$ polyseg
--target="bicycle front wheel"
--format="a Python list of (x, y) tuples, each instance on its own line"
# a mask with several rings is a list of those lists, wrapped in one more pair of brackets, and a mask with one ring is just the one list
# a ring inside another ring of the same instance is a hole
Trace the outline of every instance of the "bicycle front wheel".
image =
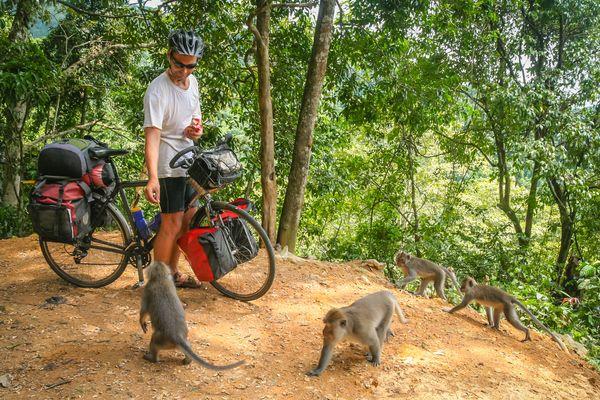
[[(251, 301), (259, 298), (268, 292), (274, 280), (275, 274), (275, 254), (271, 243), (266, 233), (259, 223), (247, 212), (225, 202), (216, 201), (211, 203), (212, 210), (219, 216), (224, 210), (236, 214), (237, 219), (243, 223), (233, 226), (225, 219), (217, 218), (212, 222), (223, 231), (231, 252), (237, 263), (237, 267), (219, 279), (211, 283), (217, 290), (229, 297), (243, 301)], [(203, 210), (201, 208), (193, 220), (191, 228), (209, 225)], [(255, 251), (250, 246), (249, 241), (255, 244), (262, 244), (258, 256), (254, 257)], [(240, 239), (240, 234), (244, 235), (245, 239)]]
[(111, 203), (106, 207), (106, 214), (103, 218), (103, 223), (84, 237), (71, 244), (53, 242), (42, 239), (39, 240), (42, 253), (48, 264), (55, 273), (68, 282), (80, 287), (95, 288), (106, 286), (118, 278), (124, 271), (128, 263), (126, 255), (126, 248), (131, 242), (131, 231), (125, 219), (115, 205)]

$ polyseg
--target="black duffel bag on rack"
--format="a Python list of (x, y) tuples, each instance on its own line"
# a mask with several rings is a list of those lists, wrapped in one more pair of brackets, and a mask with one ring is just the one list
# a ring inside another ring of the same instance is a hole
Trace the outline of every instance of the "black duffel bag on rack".
[(51, 177), (60, 177), (76, 179), (83, 179), (100, 161), (91, 159), (89, 150), (98, 146), (94, 141), (85, 139), (71, 138), (51, 143), (43, 147), (38, 157), (38, 176)]

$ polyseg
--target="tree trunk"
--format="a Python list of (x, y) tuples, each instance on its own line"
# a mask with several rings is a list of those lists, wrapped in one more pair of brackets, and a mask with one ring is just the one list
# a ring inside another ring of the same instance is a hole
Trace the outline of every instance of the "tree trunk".
[(417, 257), (421, 257), (420, 244), (421, 237), (419, 233), (419, 219), (416, 198), (416, 190), (415, 177), (416, 169), (413, 151), (414, 144), (411, 136), (406, 136), (405, 142), (407, 147), (408, 167), (408, 171), (410, 184), (411, 200), (411, 207), (413, 215), (413, 219), (412, 226), (416, 252)]
[(291, 168), (279, 227), (277, 241), (282, 247), (287, 246), (291, 252), (295, 252), (297, 234), (304, 197), (310, 162), (312, 143), (312, 137), (325, 74), (333, 27), (333, 22), (336, 0), (321, 0), (320, 2), (311, 58), (309, 62), (301, 109), (296, 134)]
[(524, 238), (526, 241), (525, 248), (529, 245), (531, 238), (531, 234), (533, 226), (533, 219), (535, 211), (537, 207), (537, 190), (540, 177), (540, 162), (535, 160), (530, 183), (530, 188), (527, 200), (527, 207), (525, 225), (525, 234)]
[(260, 151), (261, 169), (262, 203), (262, 225), (272, 243), (275, 241), (276, 227), (277, 197), (277, 189), (274, 158), (275, 159), (273, 121), (273, 114), (271, 92), (269, 46), (270, 5), (268, 0), (257, 0), (256, 4), (257, 10), (257, 29), (260, 37), (256, 39), (256, 58), (258, 74), (258, 87), (259, 107), (261, 123), (261, 147)]
[[(21, 134), (23, 129), (27, 114), (27, 104), (24, 98), (16, 98), (6, 106), (3, 112), (6, 121), (5, 130), (2, 134), (4, 145), (4, 162), (2, 165), (2, 174), (4, 178), (2, 181), (2, 202), (16, 207), (20, 206), (21, 158), (22, 138)], [(28, 31), (34, 6), (34, 2), (29, 0), (23, 0), (18, 2), (15, 15), (8, 38), (10, 42), (26, 42), (29, 37)]]
[(573, 234), (573, 223), (575, 216), (575, 211), (569, 209), (568, 194), (566, 188), (562, 187), (556, 178), (552, 177), (548, 179), (548, 184), (553, 197), (558, 207), (559, 211), (561, 227), (561, 237), (559, 250), (555, 264), (556, 278), (556, 282), (559, 287), (562, 287), (565, 283), (563, 279), (566, 261), (567, 261), (572, 242)]

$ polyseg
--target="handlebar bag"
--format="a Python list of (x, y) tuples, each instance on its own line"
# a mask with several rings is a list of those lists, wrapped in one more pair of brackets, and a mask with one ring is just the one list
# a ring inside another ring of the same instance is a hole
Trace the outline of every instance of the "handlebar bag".
[(178, 239), (178, 243), (196, 276), (201, 281), (205, 281), (209, 282), (217, 280), (232, 270), (237, 266), (236, 260), (233, 256), (232, 251), (223, 230), (218, 227), (199, 227), (191, 230)]
[(212, 149), (200, 153), (188, 171), (189, 176), (197, 182), (202, 187), (206, 190), (220, 188), (238, 179), (242, 174), (243, 168), (235, 153), (227, 144), (222, 144)]
[(64, 243), (71, 243), (87, 234), (91, 229), (91, 218), (89, 201), (91, 190), (84, 182), (67, 181), (51, 182), (40, 180), (30, 194), (30, 202), (27, 208), (31, 219), (33, 229), (42, 239)]

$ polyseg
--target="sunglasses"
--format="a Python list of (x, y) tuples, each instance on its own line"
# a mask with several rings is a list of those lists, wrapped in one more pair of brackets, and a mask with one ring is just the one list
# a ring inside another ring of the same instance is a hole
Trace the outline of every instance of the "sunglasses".
[(174, 64), (176, 66), (179, 68), (186, 68), (191, 70), (196, 68), (197, 66), (197, 62), (192, 64), (184, 64), (175, 59), (171, 53), (170, 58), (171, 60)]

